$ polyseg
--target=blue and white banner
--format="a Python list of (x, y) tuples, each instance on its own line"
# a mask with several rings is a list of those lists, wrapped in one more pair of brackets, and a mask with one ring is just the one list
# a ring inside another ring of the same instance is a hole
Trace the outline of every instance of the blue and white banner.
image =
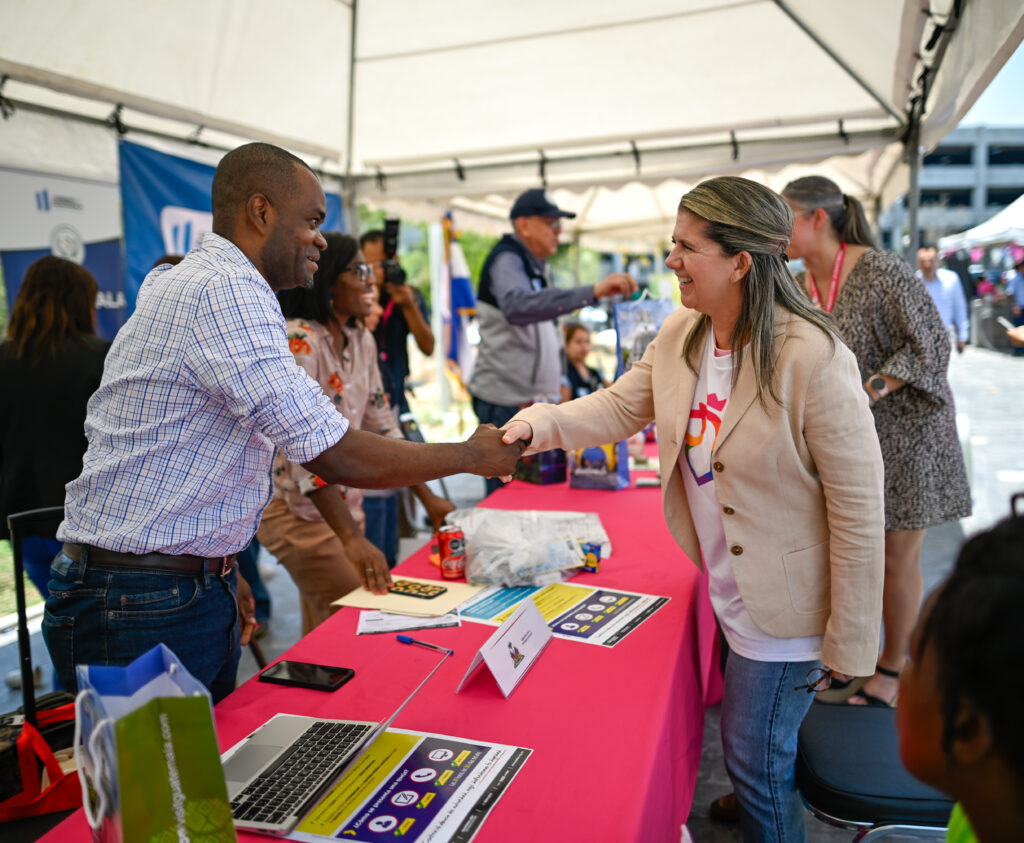
[[(119, 149), (124, 226), (126, 275), (125, 288), (131, 313), (140, 285), (158, 259), (167, 254), (184, 254), (199, 243), (204, 235), (212, 230), (211, 192), (215, 166), (198, 162), (121, 139)], [(324, 231), (343, 231), (341, 199), (336, 195), (327, 193)]]
[(36, 173), (0, 169), (0, 255), (9, 311), (13, 306), (26, 269), (39, 258), (51, 255), (68, 259), (85, 267), (95, 276), (99, 287), (97, 298), (97, 333), (111, 340), (127, 317), (121, 258), (119, 191), (117, 185)]

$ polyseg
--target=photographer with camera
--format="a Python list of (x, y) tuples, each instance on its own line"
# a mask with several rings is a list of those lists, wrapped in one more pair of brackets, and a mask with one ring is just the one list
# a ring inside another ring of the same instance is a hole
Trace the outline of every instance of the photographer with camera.
[(410, 411), (405, 394), (406, 379), (409, 375), (408, 336), (412, 334), (420, 351), (428, 356), (433, 353), (435, 340), (429, 322), (429, 314), (424, 297), (419, 291), (406, 283), (406, 275), (396, 258), (398, 234), (398, 220), (388, 219), (384, 230), (375, 230), (364, 233), (360, 238), (360, 245), (367, 263), (373, 268), (380, 291), (380, 304), (384, 312), (374, 333), (382, 368), (387, 374), (385, 386), (392, 407), (397, 407), (399, 414)]

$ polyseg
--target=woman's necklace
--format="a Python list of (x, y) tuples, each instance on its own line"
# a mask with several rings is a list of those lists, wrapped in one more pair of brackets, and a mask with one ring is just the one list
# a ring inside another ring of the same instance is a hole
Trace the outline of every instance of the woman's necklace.
[[(838, 284), (844, 261), (847, 246), (847, 242), (842, 242), (834, 262), (830, 283), (828, 297), (825, 309), (826, 312), (831, 313), (833, 309), (838, 289)], [(812, 274), (808, 270), (808, 276), (812, 301), (815, 306), (821, 308), (821, 302), (817, 287)]]

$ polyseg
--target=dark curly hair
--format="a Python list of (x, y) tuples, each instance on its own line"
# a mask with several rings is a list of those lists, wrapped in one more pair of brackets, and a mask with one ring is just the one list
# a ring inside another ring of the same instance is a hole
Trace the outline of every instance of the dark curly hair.
[(96, 279), (87, 269), (71, 261), (53, 256), (46, 256), (32, 263), (26, 271), (12, 310), (7, 330), (10, 350), (16, 358), (24, 358), (33, 362), (47, 355), (55, 357), (59, 349), (68, 339), (84, 344), (84, 337), (94, 335), (95, 302), (98, 290)]
[(923, 622), (913, 656), (920, 660), (929, 644), (936, 655), (943, 727), (942, 746), (947, 755), (951, 753), (956, 719), (964, 703), (970, 703), (989, 721), (995, 748), (1018, 777), (1019, 787), (1024, 786), (1024, 726), (1021, 722), (1020, 707), (1024, 692), (1024, 673), (1019, 668), (1024, 645), (1024, 516), (1014, 516), (969, 539), (962, 547), (953, 572), (939, 590)]
[(337, 321), (332, 302), (332, 289), (337, 278), (352, 262), (360, 248), (358, 241), (352, 236), (335, 232), (328, 232), (323, 234), (328, 247), (321, 254), (311, 288), (296, 288), (279, 291), (278, 298), (285, 318), (311, 319), (325, 325)]

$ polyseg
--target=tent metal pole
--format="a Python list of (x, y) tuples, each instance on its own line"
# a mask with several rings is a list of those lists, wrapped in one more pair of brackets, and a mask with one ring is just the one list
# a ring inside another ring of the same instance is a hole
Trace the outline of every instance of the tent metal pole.
[(581, 286), (580, 275), (580, 235), (580, 230), (574, 230), (572, 243), (573, 251), (573, 264), (574, 286)]
[(917, 113), (913, 112), (909, 129), (905, 143), (905, 158), (909, 168), (909, 188), (907, 197), (908, 221), (908, 232), (909, 236), (905, 256), (907, 260), (912, 266), (916, 266), (916, 255), (919, 245), (920, 172), (922, 159), (920, 141), (920, 119)]
[[(428, 248), (431, 295), (431, 326), (435, 339), (433, 361), (435, 365), (438, 390), (438, 409), (442, 414), (450, 410), (451, 396), (445, 373), (447, 356), (443, 317), (440, 304), (445, 297), (440, 287), (445, 281), (444, 265), (446, 257), (445, 248), (444, 231), (441, 223), (431, 222), (428, 226)], [(451, 308), (450, 293), (447, 298)]]
[(351, 7), (350, 55), (347, 122), (346, 154), (344, 184), (346, 230), (350, 235), (358, 237), (360, 232), (356, 181), (352, 177), (354, 130), (354, 103), (356, 64), (357, 30), (358, 15), (357, 14), (358, 0), (352, 0)]

